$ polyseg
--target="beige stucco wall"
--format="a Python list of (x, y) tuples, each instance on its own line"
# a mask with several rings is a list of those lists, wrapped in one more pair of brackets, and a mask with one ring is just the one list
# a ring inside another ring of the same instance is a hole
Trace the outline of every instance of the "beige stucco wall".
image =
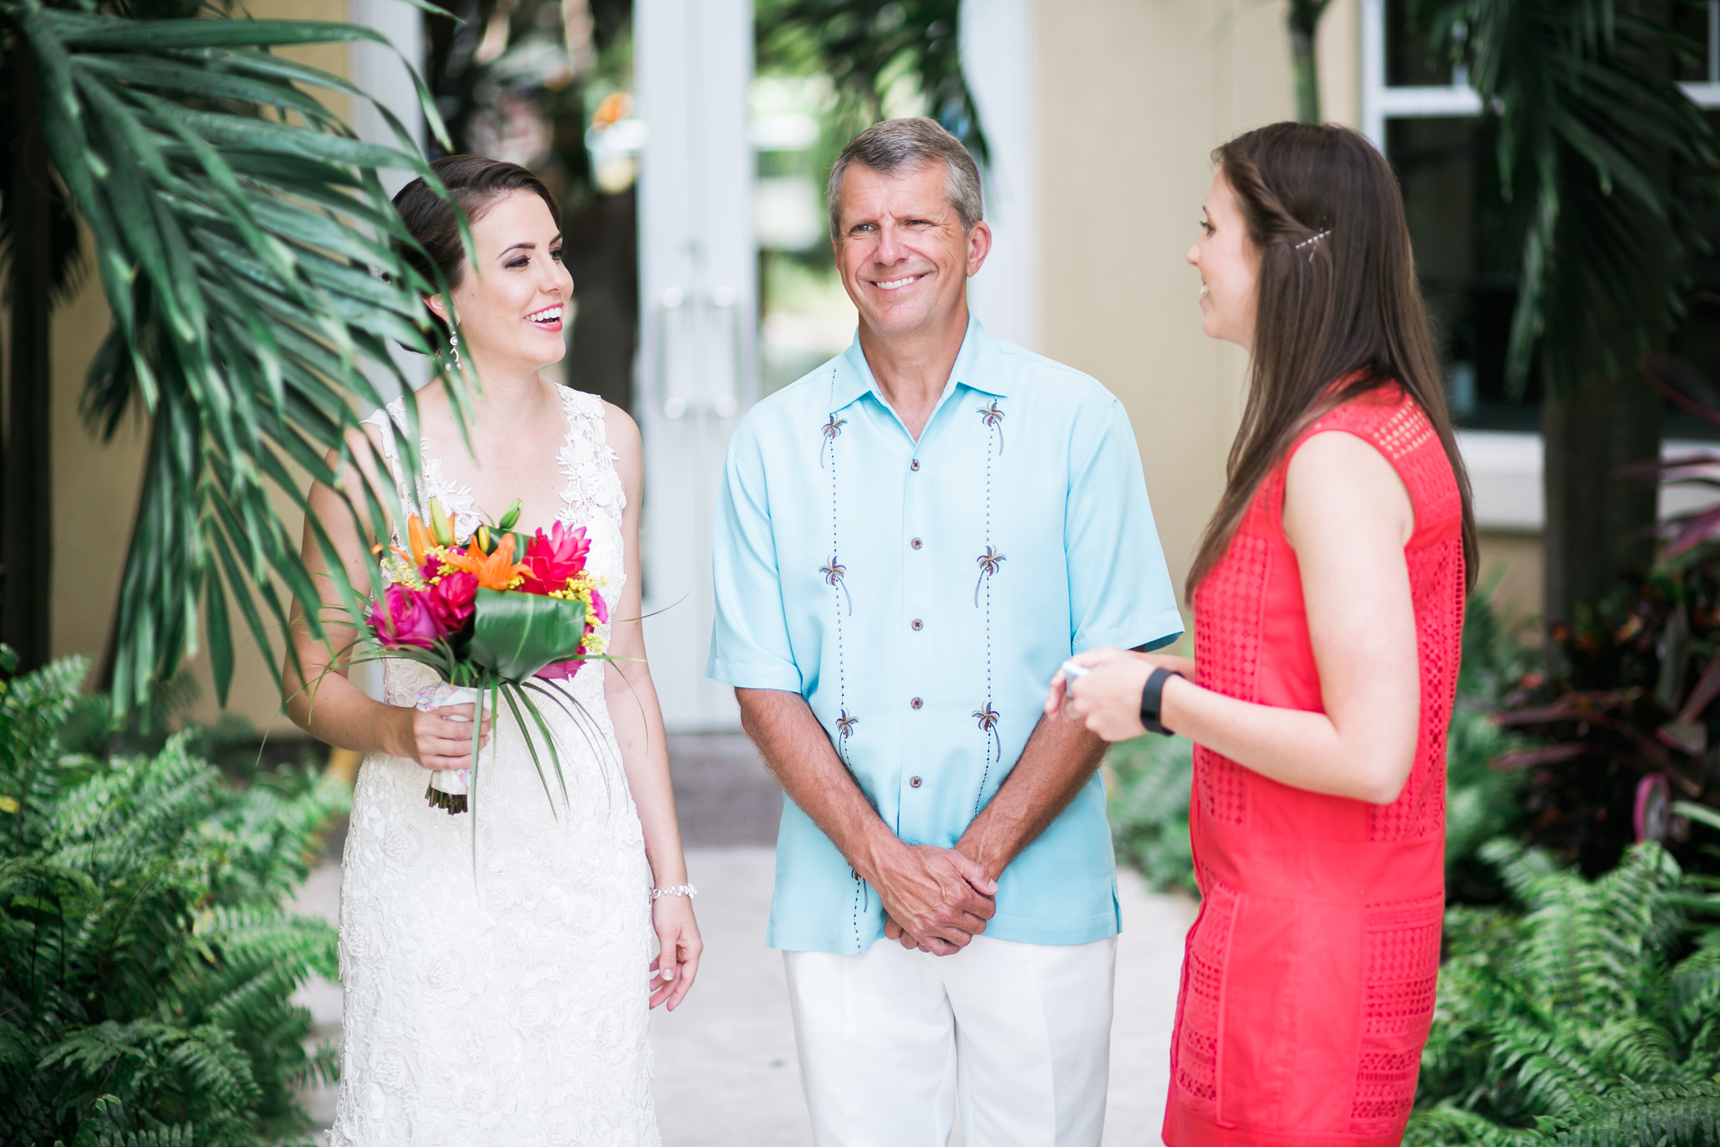
[[(111, 443), (100, 444), (84, 427), (77, 411), (86, 371), (109, 326), (109, 314), (98, 277), (90, 273), (75, 296), (55, 313), (53, 324), (53, 364), (52, 444), (55, 592), (52, 604), (51, 641), (55, 657), (82, 653), (97, 661), (105, 647), (111, 626), (143, 468), (148, 429), (141, 419), (130, 419)], [(273, 682), (241, 619), (234, 616), (239, 659), (229, 708), (265, 729), (273, 723), (278, 732), (297, 733), (285, 720), (274, 721), (281, 704)], [(347, 0), (250, 0), (246, 10), (256, 18), (346, 19)], [(319, 45), (282, 53), (343, 76), (348, 71), (345, 45)], [(203, 699), (193, 716), (211, 720), (216, 712), (206, 656), (193, 665), (203, 686)], [(300, 517), (285, 496), (275, 498), (277, 510), (296, 532)], [(327, 103), (340, 115), (347, 112), (345, 95), (328, 95)], [(91, 250), (86, 234), (86, 263)]]
[[(1035, 58), (1038, 117), (1042, 350), (1095, 376), (1122, 398), (1141, 444), (1148, 485), (1171, 573), (1179, 585), (1222, 486), (1225, 459), (1239, 419), (1245, 357), (1239, 349), (1207, 339), (1200, 330), (1197, 274), (1184, 262), (1212, 176), (1210, 149), (1241, 130), (1292, 117), (1294, 110), (1285, 0), (1038, 0), (1035, 15)], [(1357, 0), (1334, 0), (1321, 27), (1322, 106), (1327, 118), (1355, 124), (1360, 113)]]
[(1505, 617), (1524, 622), (1540, 616), (1543, 601), (1544, 557), (1543, 539), (1540, 534), (1497, 531), (1483, 531), (1478, 534), (1479, 555), (1478, 568), (1478, 584), (1489, 588), (1492, 604)]

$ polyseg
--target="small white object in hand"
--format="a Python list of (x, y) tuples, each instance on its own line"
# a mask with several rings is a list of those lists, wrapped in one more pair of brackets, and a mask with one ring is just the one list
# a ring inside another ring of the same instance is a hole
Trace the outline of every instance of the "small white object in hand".
[(1082, 678), (1090, 674), (1090, 668), (1079, 664), (1071, 659), (1062, 663), (1061, 670), (1067, 678), (1072, 679)]
[(690, 899), (697, 896), (697, 891), (695, 887), (689, 884), (683, 884), (669, 887), (653, 889), (651, 895), (653, 901), (665, 896), (685, 896)]

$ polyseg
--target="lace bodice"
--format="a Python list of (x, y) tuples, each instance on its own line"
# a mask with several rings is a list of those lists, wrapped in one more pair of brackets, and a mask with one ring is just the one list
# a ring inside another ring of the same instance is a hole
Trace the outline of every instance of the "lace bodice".
[[(617, 453), (608, 445), (603, 401), (597, 396), (559, 387), (568, 430), (557, 456), (557, 465), (565, 482), (561, 495), (563, 506), (557, 518), (574, 528), (600, 516), (619, 530), (627, 498), (613, 466)], [(460, 486), (445, 476), (441, 460), (429, 455), (427, 441), (420, 444), (421, 469), (413, 489), (408, 486), (400, 460), (396, 435), (407, 431), (404, 399), (396, 399), (364, 421), (379, 428), (383, 453), (403, 504), (422, 516), (429, 500), (436, 497), (456, 518), (457, 531), (467, 534), (480, 524), (470, 487)]]
[[(410, 760), (372, 755), (361, 766), (343, 861), (340, 960), (345, 1001), (342, 1083), (330, 1142), (337, 1147), (501, 1147), (591, 1144), (656, 1147), (645, 969), (650, 955), (649, 865), (603, 690), (604, 666), (588, 663), (570, 681), (551, 684), (569, 703), (540, 705), (561, 763), (566, 798), (546, 758), (547, 789), (506, 706), (480, 761), (472, 813), (453, 817), (425, 803), (429, 773)], [(614, 603), (625, 585), (621, 520), (625, 499), (605, 434), (602, 402), (592, 395), (562, 391), (568, 432), (554, 462), (563, 480), (559, 519), (588, 531), (591, 568)], [(478, 524), (470, 490), (458, 488), (425, 450), (416, 487), (403, 481), (396, 439), (406, 419), (398, 402), (373, 419), (402, 502), (412, 512), (438, 497), (464, 533)], [(386, 700), (405, 706), (437, 678), (425, 665), (399, 658), (383, 661)]]

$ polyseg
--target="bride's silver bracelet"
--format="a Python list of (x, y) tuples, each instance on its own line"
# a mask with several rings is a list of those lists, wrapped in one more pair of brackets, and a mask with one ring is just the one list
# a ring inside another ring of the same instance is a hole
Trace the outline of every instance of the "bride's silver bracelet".
[(654, 888), (651, 893), (651, 900), (654, 901), (665, 896), (685, 896), (690, 899), (696, 897), (697, 891), (695, 887), (690, 884), (682, 884), (669, 887), (659, 888)]

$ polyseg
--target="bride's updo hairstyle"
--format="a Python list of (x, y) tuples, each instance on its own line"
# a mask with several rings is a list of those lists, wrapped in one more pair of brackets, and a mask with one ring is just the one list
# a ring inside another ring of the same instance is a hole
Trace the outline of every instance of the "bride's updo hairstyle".
[(1214, 150), (1213, 158), (1234, 193), (1260, 259), (1257, 304), (1247, 401), (1227, 462), (1227, 486), (1205, 530), (1185, 587), (1190, 597), (1224, 553), (1254, 493), (1303, 430), (1333, 407), (1396, 382), (1420, 406), (1441, 440), (1461, 492), (1466, 579), (1471, 588), (1476, 578), (1477, 554), (1469, 481), (1456, 445), (1417, 278), (1399, 187), (1386, 159), (1361, 135), (1350, 128), (1285, 122), (1247, 132)]
[[(416, 250), (403, 243), (396, 246), (404, 260), (433, 285), (439, 271), (450, 292), (460, 287), (468, 264), (454, 207), (418, 178), (405, 186), (392, 200), (397, 213), (423, 250)], [(450, 155), (433, 161), (430, 166), (465, 214), (469, 224), (476, 224), (499, 199), (514, 191), (529, 191), (542, 198), (558, 228), (562, 225), (560, 207), (546, 185), (530, 170), (516, 164), (470, 155)], [(433, 326), (444, 342), (451, 336), (446, 323), (426, 308)]]

